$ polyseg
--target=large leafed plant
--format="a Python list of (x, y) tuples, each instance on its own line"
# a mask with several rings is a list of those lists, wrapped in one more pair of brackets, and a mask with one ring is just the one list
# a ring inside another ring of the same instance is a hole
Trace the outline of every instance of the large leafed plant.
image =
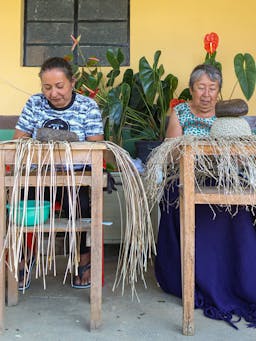
[(129, 128), (131, 132), (131, 139), (136, 140), (142, 139), (151, 140), (162, 140), (165, 135), (166, 114), (170, 103), (178, 84), (178, 78), (171, 74), (165, 75), (165, 71), (163, 65), (158, 63), (162, 51), (156, 51), (154, 55), (154, 59), (152, 67), (144, 55), (139, 61), (138, 71), (134, 72), (134, 70), (130, 68), (125, 71), (122, 77), (120, 77), (120, 68), (124, 60), (124, 56), (120, 48), (107, 50), (106, 57), (110, 65), (111, 69), (105, 77), (104, 77), (101, 71), (99, 61), (96, 57), (84, 58), (79, 43), (80, 38), (71, 38), (75, 41), (71, 51), (75, 50), (83, 61), (81, 66), (74, 63), (74, 53), (65, 57), (72, 63), (74, 74), (77, 80), (75, 87), (76, 91), (94, 98), (98, 103), (101, 109), (105, 123), (105, 139), (111, 139), (118, 144), (122, 145), (124, 134), (124, 128)]

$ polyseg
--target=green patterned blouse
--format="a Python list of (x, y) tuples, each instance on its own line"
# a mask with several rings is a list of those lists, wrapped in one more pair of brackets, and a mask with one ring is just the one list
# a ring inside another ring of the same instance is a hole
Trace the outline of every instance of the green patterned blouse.
[(216, 119), (216, 116), (215, 116), (208, 118), (201, 118), (196, 116), (191, 112), (189, 104), (187, 102), (185, 103), (181, 103), (175, 106), (174, 109), (176, 113), (183, 131), (184, 136), (185, 135), (207, 136), (209, 136), (211, 126)]

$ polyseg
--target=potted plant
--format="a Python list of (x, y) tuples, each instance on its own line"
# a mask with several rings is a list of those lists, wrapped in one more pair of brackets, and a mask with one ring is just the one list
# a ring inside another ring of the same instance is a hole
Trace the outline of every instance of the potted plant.
[[(127, 70), (124, 75), (124, 80), (130, 85), (131, 91), (129, 105), (132, 110), (129, 110), (126, 115), (126, 124), (131, 128), (131, 137), (135, 142), (138, 156), (145, 162), (149, 152), (163, 140), (165, 136), (167, 113), (171, 99), (173, 99), (178, 83), (177, 77), (172, 74), (165, 75), (165, 71), (163, 65), (159, 65), (159, 61), (161, 54), (161, 50), (155, 51), (153, 65), (151, 66), (145, 56), (141, 57), (139, 61), (139, 71), (133, 75), (132, 70)], [(190, 96), (188, 89), (186, 89), (180, 94), (179, 98), (188, 99)]]
[[(145, 161), (149, 152), (163, 140), (165, 136), (166, 120), (166, 114), (169, 107), (170, 101), (173, 97), (178, 84), (178, 78), (172, 74), (169, 74), (164, 77), (165, 71), (163, 65), (158, 66), (161, 53), (158, 49), (155, 53), (152, 67), (144, 56), (139, 59), (139, 71), (135, 72), (130, 68), (125, 71), (121, 81), (115, 86), (110, 89), (106, 97), (107, 100), (103, 109), (103, 116), (107, 117), (108, 123), (111, 128), (110, 130), (114, 141), (124, 146), (124, 138), (128, 130), (129, 134), (128, 140), (135, 142), (138, 156)], [(120, 66), (123, 59), (122, 51), (119, 49), (115, 51), (109, 49), (106, 56), (113, 69), (107, 75), (111, 82), (108, 81), (107, 86), (113, 86), (117, 75), (120, 73)], [(189, 90), (185, 88), (178, 98), (186, 99), (190, 98)]]
[[(77, 91), (94, 98), (98, 103), (101, 109), (105, 123), (105, 138), (110, 139), (122, 146), (126, 146), (128, 140), (139, 144), (139, 141), (156, 141), (157, 144), (165, 138), (166, 115), (170, 102), (173, 98), (178, 84), (178, 78), (171, 73), (166, 75), (163, 65), (158, 63), (162, 52), (156, 50), (152, 66), (144, 56), (140, 58), (138, 66), (138, 71), (134, 72), (130, 67), (125, 71), (122, 78), (120, 69), (124, 60), (124, 56), (120, 48), (107, 50), (106, 56), (111, 68), (110, 72), (105, 77), (101, 71), (100, 62), (96, 57), (85, 58), (82, 53), (79, 44), (80, 37), (76, 38), (72, 37), (74, 43), (72, 47), (72, 53), (69, 57), (72, 63), (74, 50), (83, 62), (81, 66), (73, 64), (75, 74), (77, 78), (76, 89)], [(237, 82), (240, 86), (247, 100), (252, 96), (255, 87), (256, 73), (255, 63), (253, 58), (249, 53), (244, 54), (238, 53), (234, 59), (234, 65)], [(204, 62), (213, 64), (217, 67), (221, 68), (221, 64), (216, 61), (216, 52), (219, 39), (217, 34), (213, 32), (206, 35), (204, 41), (204, 46), (207, 53)], [(187, 100), (191, 98), (188, 88), (185, 88), (177, 98)], [(143, 145), (142, 150), (149, 149)]]
[[(105, 138), (110, 139), (122, 146), (126, 145), (128, 140), (135, 142), (140, 140), (153, 141), (162, 141), (165, 135), (166, 115), (170, 101), (173, 97), (178, 84), (178, 80), (176, 76), (169, 74), (165, 76), (165, 71), (163, 65), (159, 65), (159, 60), (161, 53), (159, 50), (155, 52), (153, 65), (151, 66), (145, 57), (140, 58), (137, 73), (130, 68), (125, 71), (122, 78), (120, 80), (120, 68), (124, 60), (124, 56), (120, 48), (107, 50), (106, 57), (111, 67), (111, 69), (105, 77), (101, 71), (99, 60), (95, 57), (85, 58), (79, 46), (80, 36), (77, 38), (72, 37), (74, 43), (72, 47), (72, 54), (64, 57), (72, 63), (74, 74), (77, 80), (75, 87), (76, 91), (94, 98), (100, 106), (105, 124)], [(82, 65), (74, 64), (74, 52), (76, 52), (82, 61)], [(189, 92), (187, 88), (179, 97), (187, 99), (189, 96)]]

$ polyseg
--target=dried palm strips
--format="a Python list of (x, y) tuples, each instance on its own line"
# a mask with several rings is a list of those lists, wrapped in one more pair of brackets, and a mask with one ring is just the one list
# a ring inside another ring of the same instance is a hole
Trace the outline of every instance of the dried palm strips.
[[(256, 189), (256, 136), (252, 136), (208, 138), (202, 138), (191, 136), (184, 136), (166, 139), (159, 147), (153, 150), (148, 161), (145, 178), (147, 196), (151, 207), (156, 202), (160, 200), (167, 200), (164, 194), (164, 189), (169, 186), (173, 186), (178, 184), (179, 176), (180, 159), (184, 153), (187, 145), (191, 148), (195, 159), (195, 185), (197, 190), (203, 193), (204, 186), (210, 181), (214, 184), (216, 190), (230, 195), (235, 194), (242, 194), (245, 190), (251, 193), (255, 193)], [(211, 155), (207, 155), (201, 152), (203, 145), (210, 145), (213, 151)], [(223, 203), (229, 212), (234, 214), (228, 201)], [(253, 209), (248, 204), (247, 209)], [(215, 208), (212, 207), (213, 213)]]
[[(55, 160), (56, 150), (64, 148), (64, 164), (61, 170), (66, 177), (66, 184), (68, 189), (69, 207), (69, 218), (67, 219), (66, 234), (69, 240), (69, 247), (64, 282), (68, 273), (72, 274), (74, 267), (76, 274), (79, 261), (79, 244), (76, 235), (76, 227), (79, 223), (76, 217), (77, 205), (76, 200), (80, 186), (76, 180), (76, 174), (72, 158), (72, 143), (60, 141), (56, 142), (41, 143), (32, 139), (23, 139), (2, 143), (14, 143), (16, 149), (13, 170), (13, 186), (9, 190), (8, 202), (11, 208), (9, 215), (5, 246), (13, 256), (8, 258), (8, 266), (14, 273), (16, 280), (20, 279), (18, 265), (24, 255), (26, 266), (31, 266), (31, 257), (29, 257), (27, 243), (24, 232), (33, 232), (32, 244), (37, 242), (36, 267), (36, 277), (43, 276), (44, 288), (46, 284), (45, 278), (48, 271), (53, 268), (54, 274), (56, 273), (55, 237), (56, 233), (55, 229), (56, 219), (53, 208), (50, 212), (50, 230), (49, 235), (45, 237), (43, 222), (31, 227), (25, 226), (24, 221), (17, 227), (15, 222), (22, 189), (24, 202), (27, 200), (31, 176), (36, 174), (35, 199), (39, 206), (44, 200), (45, 187), (49, 187), (50, 193), (50, 203), (52, 208), (54, 207), (57, 187), (57, 174), (60, 170)], [(127, 283), (131, 284), (132, 296), (136, 293), (135, 285), (139, 276), (145, 284), (144, 273), (147, 269), (147, 263), (152, 251), (155, 253), (155, 245), (148, 204), (142, 180), (128, 153), (120, 147), (111, 142), (103, 141), (98, 143), (103, 143), (114, 154), (119, 171), (123, 187), (125, 201), (124, 224), (116, 273), (116, 278), (113, 286), (113, 290), (122, 282), (122, 293)], [(83, 142), (85, 147), (93, 149), (94, 143)], [(89, 160), (84, 159), (83, 166), (89, 165)], [(46, 184), (45, 178), (50, 175), (50, 183)], [(25, 271), (24, 285), (27, 280)], [(35, 165), (33, 159), (37, 160)]]

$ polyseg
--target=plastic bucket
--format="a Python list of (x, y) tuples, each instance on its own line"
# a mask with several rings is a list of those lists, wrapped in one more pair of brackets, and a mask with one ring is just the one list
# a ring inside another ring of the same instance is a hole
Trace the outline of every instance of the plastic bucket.
[(7, 206), (8, 212), (13, 215), (13, 219), (16, 219), (16, 224), (18, 225), (22, 225), (23, 220), (24, 221), (23, 225), (26, 226), (31, 226), (44, 223), (48, 220), (50, 212), (50, 201), (38, 202), (35, 200), (27, 200), (26, 202), (22, 201), (20, 201), (16, 208), (17, 212), (11, 211), (11, 207), (8, 203)]

